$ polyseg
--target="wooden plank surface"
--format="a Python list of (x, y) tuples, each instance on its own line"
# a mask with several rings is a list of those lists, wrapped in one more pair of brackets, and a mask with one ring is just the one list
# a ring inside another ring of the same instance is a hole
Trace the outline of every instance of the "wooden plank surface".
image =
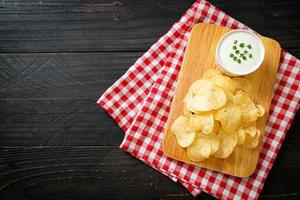
[[(259, 144), (257, 148), (253, 149), (247, 149), (237, 146), (231, 155), (225, 159), (214, 158), (213, 156), (201, 162), (194, 162), (188, 158), (186, 148), (180, 147), (174, 134), (171, 130), (172, 123), (180, 116), (183, 116), (183, 100), (192, 84), (197, 80), (201, 78), (206, 71), (210, 69), (219, 69), (215, 59), (215, 49), (221, 37), (231, 29), (208, 24), (196, 24), (193, 28), (189, 39), (181, 69), (179, 74), (176, 88), (167, 122), (165, 128), (163, 143), (163, 150), (169, 157), (209, 169), (231, 175), (241, 177), (248, 177), (255, 171), (261, 147), (263, 137), (259, 136)], [(252, 73), (244, 77), (250, 81), (253, 87), (253, 101), (257, 104), (261, 104), (264, 108), (268, 114), (273, 94), (273, 90), (279, 65), (281, 50), (280, 45), (275, 40), (265, 37), (261, 37), (265, 50), (265, 58), (259, 69)], [(256, 121), (258, 129), (263, 135), (267, 121), (268, 115), (266, 114)]]
[[(0, 199), (23, 199), (28, 200), (53, 199), (194, 199), (179, 183), (174, 182), (127, 154), (119, 150), (117, 146), (121, 143), (123, 133), (115, 124), (94, 102), (105, 89), (121, 76), (142, 53), (170, 28), (193, 2), (192, 0), (120, 0), (121, 5), (111, 0), (6, 0), (0, 2), (0, 75)], [(212, 0), (211, 2), (229, 14), (248, 25), (260, 33), (278, 40), (283, 47), (300, 58), (300, 28), (299, 17), (300, 2), (293, 0), (268, 0), (222, 1)], [(300, 183), (299, 174), (300, 164), (297, 158), (300, 152), (300, 117), (298, 113), (261, 194), (261, 199), (300, 199)], [(209, 195), (203, 193), (196, 199), (215, 199)]]
[[(83, 1), (71, 0), (34, 0), (26, 1), (6, 0), (0, 2), (0, 52), (37, 52), (112, 51), (144, 51), (150, 47), (155, 41), (169, 29), (171, 24), (178, 20), (185, 10), (192, 4), (193, 0), (176, 1), (172, 0), (166, 0), (162, 1), (156, 0), (121, 0), (117, 1), (101, 0), (88, 0)], [(296, 48), (300, 33), (298, 19), (300, 7), (300, 2), (295, 0), (276, 1), (268, 0), (262, 2), (258, 0), (252, 0), (242, 1), (238, 0), (224, 1), (212, 0), (210, 2), (225, 11), (263, 35), (276, 39), (285, 48)]]

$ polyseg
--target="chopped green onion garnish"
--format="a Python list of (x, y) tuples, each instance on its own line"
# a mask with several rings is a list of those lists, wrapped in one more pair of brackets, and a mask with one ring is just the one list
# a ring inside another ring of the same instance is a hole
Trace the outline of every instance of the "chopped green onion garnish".
[(232, 53), (231, 52), (229, 56), (231, 57), (234, 57), (234, 54)]
[(237, 62), (240, 64), (241, 62), (241, 60), (239, 58)]
[(236, 61), (237, 59), (236, 55), (234, 58), (233, 56), (233, 60)]
[(241, 57), (243, 57), (245, 55), (241, 53), (240, 56)]
[(246, 56), (241, 57), (244, 59), (242, 60), (247, 60)]
[(240, 43), (239, 47), (240, 46), (242, 49), (244, 47), (244, 43)]
[(249, 58), (252, 58), (254, 56), (251, 54), (249, 54)]
[(252, 49), (252, 46), (249, 44), (246, 46), (250, 49)]
[(233, 50), (236, 50), (238, 48), (235, 46), (233, 46)]
[(236, 50), (235, 53), (238, 54), (241, 52), (238, 50)]
[(234, 44), (237, 44), (238, 41), (236, 40), (234, 40)]
[(249, 52), (246, 50), (244, 50), (244, 54), (247, 54)]

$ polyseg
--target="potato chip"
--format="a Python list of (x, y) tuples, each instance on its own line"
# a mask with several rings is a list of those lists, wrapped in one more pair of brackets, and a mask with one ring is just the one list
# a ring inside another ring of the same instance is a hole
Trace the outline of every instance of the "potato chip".
[(219, 121), (215, 120), (214, 121), (214, 127), (212, 133), (214, 134), (218, 134), (219, 130), (221, 127), (221, 125)]
[(258, 117), (262, 117), (264, 115), (265, 111), (264, 107), (262, 105), (258, 105), (257, 103), (256, 107), (258, 112)]
[(210, 155), (214, 154), (219, 148), (220, 144), (220, 140), (218, 136), (217, 135), (213, 133), (214, 134), (204, 135), (204, 134), (202, 135), (204, 139), (205, 139), (210, 143), (211, 147), (211, 151)]
[(212, 76), (211, 80), (214, 84), (221, 88), (226, 92), (234, 94), (236, 91), (237, 90), (235, 84), (232, 80), (232, 79), (226, 76), (221, 75), (217, 75), (213, 77)]
[(219, 110), (215, 113), (215, 119), (219, 121), (220, 121), (221, 124), (225, 131), (230, 132), (234, 131), (235, 130), (240, 126), (241, 122), (242, 113), (241, 109), (237, 106), (229, 103), (223, 108)]
[(197, 138), (187, 149), (187, 155), (189, 159), (195, 162), (199, 162), (205, 159), (209, 158), (209, 156), (211, 153), (211, 148), (212, 150), (210, 143), (206, 139), (202, 138)]
[(220, 129), (218, 135), (220, 139), (220, 142), (219, 149), (212, 155), (217, 158), (221, 158), (223, 159), (229, 157), (235, 148), (237, 144), (238, 140), (237, 135), (234, 133), (226, 133), (224, 129)]
[(171, 131), (173, 132), (176, 137), (177, 141), (180, 146), (184, 148), (189, 146), (190, 145), (191, 145), (195, 138), (196, 134), (196, 132), (190, 127), (189, 126), (189, 118), (188, 118), (184, 116), (179, 116), (173, 123), (171, 127)]
[(257, 135), (257, 131), (256, 124), (254, 123), (249, 126), (245, 128), (244, 129), (245, 133), (250, 136), (253, 137), (255, 137), (256, 133)]
[(219, 70), (215, 69), (210, 69), (206, 71), (203, 75), (203, 79), (207, 79), (208, 80), (212, 78), (217, 75), (222, 75), (222, 74)]
[(246, 142), (241, 146), (248, 149), (253, 149), (257, 147), (259, 143), (259, 140), (261, 133), (258, 129), (255, 135), (255, 137), (252, 137), (248, 135), (246, 137)]
[(241, 90), (247, 93), (251, 96), (254, 96), (252, 95), (253, 93), (253, 87), (251, 83), (248, 79), (244, 78), (236, 77), (232, 79), (235, 84), (235, 85), (237, 89), (237, 90)]
[(240, 128), (237, 133), (238, 139), (238, 145), (241, 145), (245, 143), (246, 139), (246, 134), (244, 129)]
[[(186, 96), (185, 100), (185, 104), (187, 108), (191, 111), (200, 112), (205, 112), (221, 108), (222, 107), (226, 104), (227, 99), (225, 94), (222, 89), (215, 86), (208, 86), (206, 87), (200, 89), (202, 90), (196, 92), (191, 95)], [(192, 89), (191, 92), (193, 91)]]
[(184, 116), (189, 117), (193, 116), (195, 114), (193, 112), (189, 111), (187, 107), (184, 105), (183, 108), (183, 112)]
[(189, 120), (189, 125), (192, 129), (196, 131), (200, 131), (205, 134), (209, 134), (212, 133), (214, 126), (214, 121), (213, 114), (209, 113), (208, 114), (196, 115), (191, 116)]
[(256, 121), (258, 116), (258, 110), (255, 105), (251, 99), (248, 94), (243, 91), (240, 90), (236, 92), (236, 93), (233, 97), (233, 104), (237, 105), (241, 108), (242, 112), (242, 123), (246, 125), (250, 124)]
[(213, 87), (213, 83), (211, 81), (207, 80), (204, 80), (200, 79), (193, 82), (193, 83), (190, 87), (188, 91), (188, 93), (190, 93), (194, 96), (200, 94), (204, 93), (202, 91), (202, 90), (206, 90), (212, 87)]

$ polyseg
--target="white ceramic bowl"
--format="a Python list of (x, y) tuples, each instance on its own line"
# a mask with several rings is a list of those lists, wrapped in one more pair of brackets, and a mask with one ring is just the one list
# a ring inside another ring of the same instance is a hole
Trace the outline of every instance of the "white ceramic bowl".
[[(261, 65), (264, 59), (265, 55), (265, 49), (263, 44), (260, 38), (254, 33), (246, 30), (240, 29), (236, 29), (238, 30), (233, 30), (228, 32), (221, 37), (217, 45), (216, 50), (216, 57), (217, 63), (220, 69), (226, 74), (233, 76), (241, 76), (249, 74), (253, 72), (258, 69)], [(241, 53), (235, 54), (237, 49)], [(240, 45), (242, 42), (244, 45), (242, 48)], [(234, 44), (235, 40), (239, 43)], [(240, 58), (242, 52), (244, 56), (241, 57)], [(235, 50), (233, 46), (237, 46)], [(250, 47), (246, 47), (249, 45), (250, 43)], [(244, 55), (244, 51), (246, 54)]]

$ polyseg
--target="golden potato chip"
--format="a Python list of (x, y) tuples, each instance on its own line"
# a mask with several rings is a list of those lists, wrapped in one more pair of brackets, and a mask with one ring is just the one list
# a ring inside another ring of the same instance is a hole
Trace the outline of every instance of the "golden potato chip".
[(222, 74), (219, 70), (215, 69), (210, 69), (206, 71), (203, 75), (203, 79), (208, 79), (208, 80), (212, 78), (217, 75), (222, 75)]
[(222, 89), (215, 86), (207, 87), (201, 89), (201, 90), (194, 94), (190, 95), (185, 98), (185, 104), (187, 108), (191, 111), (200, 112), (205, 112), (218, 109), (222, 107), (226, 104), (227, 99), (225, 94)]
[(187, 149), (187, 155), (189, 159), (195, 162), (199, 162), (205, 159), (209, 158), (209, 156), (211, 153), (211, 147), (210, 142), (203, 138), (197, 138)]
[(261, 133), (258, 129), (254, 137), (252, 137), (249, 135), (246, 136), (246, 142), (241, 146), (248, 149), (253, 149), (257, 147), (259, 143), (259, 140)]
[(203, 94), (202, 90), (206, 90), (211, 88), (212, 86), (213, 88), (213, 83), (211, 81), (207, 80), (200, 79), (193, 82), (193, 83), (190, 87), (188, 91), (188, 93), (190, 93), (194, 96), (199, 94)]
[(240, 90), (236, 92), (236, 93), (233, 97), (233, 103), (234, 105), (238, 105), (241, 108), (242, 112), (242, 123), (246, 125), (250, 124), (256, 121), (258, 116), (258, 110), (248, 94), (245, 92)]
[(241, 122), (242, 113), (240, 108), (237, 106), (233, 104), (228, 103), (225, 107), (219, 110), (215, 113), (215, 119), (219, 121), (220, 121), (221, 124), (225, 131), (230, 132), (234, 131), (235, 130), (240, 126)]
[(238, 145), (241, 145), (245, 143), (246, 139), (246, 134), (244, 129), (240, 128), (237, 133), (238, 139)]
[(220, 129), (219, 133), (218, 135), (220, 139), (220, 143), (219, 148), (213, 155), (215, 157), (224, 159), (225, 158), (229, 157), (235, 148), (237, 144), (238, 140), (237, 135), (234, 133), (228, 133), (224, 131), (226, 130)]
[(219, 130), (221, 127), (221, 125), (219, 121), (215, 120), (214, 121), (214, 127), (212, 133), (217, 134), (218, 134)]
[(214, 154), (219, 148), (220, 143), (220, 139), (219, 138), (216, 134), (212, 133), (214, 134), (204, 135), (203, 134), (203, 138), (207, 140), (210, 143), (211, 147), (211, 151), (210, 155)]
[(188, 109), (184, 104), (183, 108), (183, 112), (184, 116), (189, 117), (193, 116), (194, 113), (188, 110)]
[(253, 92), (253, 87), (251, 83), (248, 79), (244, 78), (236, 77), (231, 79), (234, 81), (232, 82), (234, 82), (237, 89), (237, 90), (241, 90), (246, 92), (247, 93), (251, 96), (252, 96)]
[(213, 114), (209, 113), (207, 114), (199, 114), (191, 116), (189, 120), (189, 124), (192, 129), (196, 131), (200, 131), (205, 134), (209, 134), (212, 133), (214, 126), (214, 121)]
[(232, 79), (226, 76), (221, 75), (217, 75), (213, 77), (212, 76), (211, 80), (214, 84), (221, 88), (226, 92), (228, 92), (234, 94), (236, 91), (237, 90), (235, 84), (232, 80)]
[(256, 124), (254, 123), (249, 126), (245, 128), (244, 129), (245, 133), (250, 136), (253, 137), (256, 135), (258, 130), (257, 131)]
[(180, 146), (184, 148), (189, 146), (194, 141), (196, 134), (196, 133), (193, 129), (189, 127), (189, 118), (188, 118), (184, 116), (179, 116), (173, 123), (171, 127), (171, 131), (173, 132), (176, 137), (177, 141)]
[(258, 105), (257, 103), (256, 107), (258, 112), (258, 117), (262, 117), (264, 115), (265, 111), (264, 107), (262, 105)]
[(187, 116), (191, 116), (192, 114), (199, 113), (199, 112), (194, 109), (190, 106), (190, 102), (193, 97), (192, 93), (190, 92), (188, 92), (184, 98), (183, 100), (184, 108), (184, 115)]

